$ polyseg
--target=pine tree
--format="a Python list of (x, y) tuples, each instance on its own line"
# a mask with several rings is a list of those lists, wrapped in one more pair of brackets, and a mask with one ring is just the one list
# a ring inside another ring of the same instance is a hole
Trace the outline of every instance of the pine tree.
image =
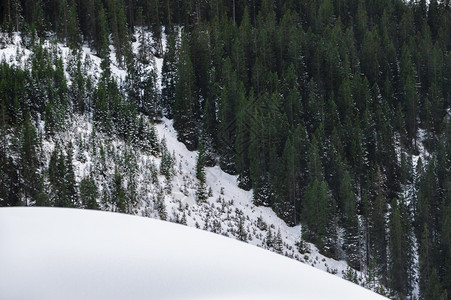
[(379, 69), (380, 71), (378, 58), (379, 56), (377, 52), (380, 47), (378, 43), (380, 38), (377, 31), (366, 31), (363, 41), (362, 48), (362, 69), (368, 80), (373, 85), (378, 79)]
[(390, 244), (389, 242), (390, 252), (389, 268), (390, 278), (390, 285), (400, 298), (407, 297), (410, 292), (412, 284), (412, 276), (411, 267), (413, 262), (411, 236), (409, 221), (403, 218), (409, 218), (402, 203), (398, 200), (394, 199), (391, 204), (392, 211), (390, 217), (389, 223), (390, 233)]
[(269, 227), (267, 231), (267, 234), (265, 238), (266, 246), (267, 246), (269, 250), (270, 249), (274, 246), (274, 241), (273, 234), (271, 230), (271, 227)]
[[(305, 127), (301, 124), (294, 130), (293, 137), (293, 146), (296, 154), (296, 159), (299, 159), (299, 166), (296, 171), (296, 180), (299, 184), (298, 186), (297, 195), (302, 196), (303, 190), (307, 184), (307, 178), (308, 174), (307, 167), (307, 156), (309, 145), (310, 145)], [(297, 207), (297, 213), (301, 212), (300, 211), (300, 206)]]
[(166, 180), (170, 182), (172, 178), (173, 172), (173, 168), (174, 162), (172, 157), (167, 148), (166, 141), (167, 140), (163, 139), (160, 144), (161, 149), (160, 151), (161, 155), (160, 170), (160, 174), (164, 175), (166, 178)]
[(71, 190), (75, 187), (70, 187), (68, 183), (68, 179), (69, 175), (68, 170), (67, 159), (63, 152), (58, 149), (55, 152), (54, 161), (55, 162), (51, 163), (53, 170), (51, 171), (49, 165), (49, 171), (50, 175), (54, 178), (52, 183), (52, 187), (54, 192), (53, 199), (53, 205), (57, 207), (74, 207), (71, 197)]
[(283, 153), (279, 164), (280, 168), (277, 174), (275, 174), (277, 177), (274, 185), (274, 192), (275, 192), (273, 209), (278, 215), (290, 225), (294, 225), (297, 223), (296, 208), (299, 203), (299, 195), (297, 195), (298, 189), (297, 184), (297, 171), (299, 168), (299, 161), (296, 157), (296, 152), (289, 139), (287, 139)]
[(231, 58), (234, 70), (236, 70), (238, 79), (239, 80), (244, 83), (245, 87), (247, 84), (248, 78), (247, 65), (245, 51), (243, 44), (240, 38), (237, 38), (234, 43), (232, 49), (232, 53)]
[(317, 83), (312, 78), (308, 84), (307, 91), (307, 98), (305, 111), (310, 112), (304, 117), (305, 126), (309, 133), (314, 132), (320, 125), (324, 119), (324, 107), (323, 99), (319, 93)]
[(218, 148), (220, 156), (219, 162), (221, 169), (228, 173), (235, 174), (236, 172), (235, 164), (236, 160), (236, 145), (237, 123), (236, 114), (237, 106), (245, 101), (244, 85), (238, 81), (237, 74), (232, 68), (231, 60), (227, 58), (224, 63), (223, 68), (223, 84), (222, 91), (220, 95), (218, 111)]
[(126, 66), (132, 64), (132, 49), (131, 42), (128, 25), (127, 24), (127, 20), (123, 5), (119, 4), (117, 6), (117, 15), (118, 37), (118, 41), (116, 49), (116, 57), (118, 60), (120, 66)]
[(370, 217), (370, 225), (371, 223), (370, 231), (371, 247), (374, 251), (374, 256), (377, 262), (378, 268), (377, 272), (383, 284), (387, 283), (387, 255), (386, 248), (387, 244), (386, 235), (386, 223), (385, 219), (386, 205), (385, 200), (383, 195), (378, 195), (374, 200)]
[(315, 178), (307, 187), (304, 195), (301, 219), (305, 225), (306, 229), (303, 231), (306, 239), (316, 243), (320, 251), (324, 251), (327, 242), (328, 212), (328, 205), (330, 201), (330, 192), (326, 182)]
[(282, 155), (282, 163), (284, 163), (286, 167), (285, 174), (286, 174), (287, 200), (292, 208), (292, 224), (298, 224), (298, 219), (297, 212), (300, 207), (300, 202), (299, 181), (298, 183), (300, 165), (300, 161), (297, 157), (295, 147), (291, 144), (287, 138), (287, 143), (285, 147), (284, 151)]
[(102, 79), (109, 79), (111, 75), (110, 64), (111, 66), (110, 55), (108, 33), (108, 28), (105, 9), (99, 0), (97, 6), (98, 10), (98, 15), (96, 19), (97, 23), (96, 24), (96, 36), (95, 41), (97, 41), (95, 47), (98, 54), (101, 58)]
[(202, 108), (205, 107), (205, 102), (210, 94), (210, 83), (211, 63), (210, 38), (208, 32), (208, 27), (198, 24), (191, 33), (189, 41), (190, 45), (190, 54), (193, 65), (195, 80), (195, 86), (196, 86), (199, 99), (195, 104), (196, 117), (200, 119), (200, 115), (202, 112)]
[(53, 106), (51, 102), (48, 102), (45, 109), (45, 130), (47, 137), (50, 137), (54, 135), (55, 134), (56, 126), (56, 119), (55, 112)]
[[(436, 288), (437, 283), (437, 279), (433, 280), (430, 278), (433, 273), (432, 256), (432, 245), (430, 236), (430, 232), (425, 224), (423, 229), (419, 246), (419, 268), (420, 278), (419, 282), (420, 290), (420, 294), (425, 298), (431, 294)], [(436, 270), (434, 269), (436, 277)]]
[(111, 202), (112, 205), (114, 210), (118, 212), (125, 213), (127, 208), (128, 200), (126, 197), (123, 185), (123, 177), (117, 167), (115, 167), (115, 172), (114, 172)]
[(39, 193), (39, 188), (40, 176), (38, 170), (38, 144), (37, 135), (35, 127), (31, 124), (30, 115), (27, 114), (22, 128), (22, 132), (20, 150), (20, 168), (21, 188), (23, 196), (23, 204), (26, 206), (32, 205), (36, 200)]
[(67, 17), (67, 45), (72, 49), (79, 49), (82, 43), (82, 40), (80, 34), (79, 23), (77, 14), (75, 6), (70, 6)]
[(413, 78), (409, 76), (407, 77), (404, 89), (404, 94), (406, 102), (406, 126), (408, 135), (410, 142), (413, 146), (415, 151), (417, 151), (417, 115), (418, 97), (415, 85)]
[(445, 107), (444, 103), (445, 103), (443, 96), (440, 91), (439, 85), (435, 80), (431, 85), (428, 92), (428, 98), (431, 103), (431, 110), (432, 124), (431, 131), (436, 133), (440, 132), (440, 125), (442, 121), (445, 114)]
[(325, 114), (324, 126), (325, 132), (326, 134), (330, 135), (334, 129), (335, 127), (337, 130), (341, 128), (340, 119), (338, 112), (338, 108), (336, 104), (333, 99), (330, 99), (326, 105)]
[[(155, 120), (161, 117), (161, 111), (162, 109), (157, 88), (157, 75), (155, 71), (155, 62), (152, 57), (147, 59), (146, 64), (142, 63), (142, 59), (134, 59), (132, 65), (129, 65), (125, 86), (127, 92), (128, 100), (130, 103), (136, 106), (138, 111), (147, 115)], [(146, 70), (150, 64), (151, 70)]]
[(69, 87), (69, 93), (71, 96), (74, 107), (77, 112), (83, 113), (90, 108), (90, 92), (89, 88), (90, 80), (84, 76), (82, 62), (82, 56), (79, 51), (76, 55), (72, 56), (72, 60), (67, 64), (71, 65), (68, 72), (70, 76), (72, 83)]
[(244, 214), (241, 210), (237, 209), (236, 211), (237, 219), (237, 232), (236, 232), (238, 240), (246, 242), (247, 240), (247, 233), (245, 227), (245, 219)]
[(197, 149), (198, 137), (198, 121), (195, 116), (197, 115), (196, 108), (196, 102), (198, 101), (193, 67), (190, 57), (190, 52), (187, 34), (182, 34), (182, 39), (179, 53), (179, 57), (177, 67), (178, 73), (177, 78), (178, 78), (175, 90), (174, 117), (174, 127), (178, 133), (177, 137), (179, 141), (183, 142), (190, 151)]
[(315, 134), (312, 138), (308, 152), (307, 157), (307, 164), (308, 178), (309, 182), (313, 182), (315, 179), (319, 181), (323, 180), (324, 176), (323, 168), (321, 160), (321, 157), (319, 145), (316, 135)]
[(161, 89), (162, 96), (162, 100), (163, 112), (164, 116), (169, 118), (173, 118), (174, 110), (173, 112), (175, 97), (175, 91), (178, 80), (177, 66), (178, 62), (178, 48), (178, 31), (168, 35), (167, 40), (167, 44), (163, 59), (162, 74), (162, 91)]
[(357, 201), (353, 189), (350, 176), (348, 171), (345, 171), (340, 184), (339, 201), (339, 206), (341, 209), (343, 226), (345, 230), (344, 242), (343, 247), (347, 257), (347, 262), (355, 269), (360, 270), (361, 266), (361, 261), (359, 237), (360, 232), (357, 213)]
[[(150, 37), (149, 37), (142, 24), (139, 25), (139, 29), (136, 30), (138, 34), (138, 43), (139, 43), (136, 57), (139, 62), (143, 64), (147, 64), (149, 63), (152, 56), (151, 43)], [(142, 6), (140, 11), (142, 12)], [(140, 23), (142, 22), (141, 20)]]
[[(214, 88), (210, 87), (210, 96), (206, 99), (205, 104), (203, 111), (202, 122), (202, 128), (201, 141), (203, 144), (205, 155), (205, 162), (206, 166), (212, 167), (216, 164), (217, 152), (217, 131), (216, 108), (216, 99)], [(214, 80), (214, 74), (210, 74), (210, 86), (217, 86)]]
[(283, 242), (281, 233), (280, 228), (279, 228), (275, 237), (274, 238), (273, 245), (274, 243), (274, 249), (277, 253), (282, 254), (283, 252)]
[(199, 146), (197, 159), (196, 166), (196, 176), (198, 180), (196, 191), (196, 199), (197, 203), (201, 203), (206, 201), (208, 197), (207, 190), (206, 182), (205, 165), (205, 157), (204, 148), (202, 143), (200, 143)]
[(71, 141), (68, 146), (67, 154), (66, 158), (66, 162), (65, 164), (67, 168), (67, 171), (64, 179), (66, 183), (65, 184), (67, 191), (66, 190), (70, 204), (70, 206), (75, 207), (79, 206), (78, 199), (78, 185), (75, 179), (75, 174), (73, 164), (73, 147)]
[(93, 177), (89, 176), (90, 177), (85, 177), (81, 180), (80, 185), (80, 199), (81, 205), (83, 208), (90, 209), (98, 209), (99, 207), (97, 200), (99, 196), (98, 189)]
[(155, 207), (161, 220), (165, 220), (167, 219), (167, 215), (166, 208), (164, 200), (164, 193), (163, 189), (160, 188), (158, 191), (156, 196)]
[(250, 143), (249, 147), (250, 167), (250, 173), (253, 191), (253, 204), (269, 206), (271, 203), (271, 193), (269, 177), (269, 164), (268, 160), (269, 150), (269, 138), (267, 137), (268, 133), (263, 124), (265, 122), (262, 114), (255, 109), (252, 113), (252, 120), (250, 132)]
[(112, 133), (110, 131), (111, 123), (110, 125), (111, 118), (109, 110), (109, 102), (106, 88), (103, 84), (99, 83), (98, 87), (94, 92), (94, 121), (95, 125), (99, 127), (103, 131), (108, 133)]
[(284, 108), (290, 127), (293, 128), (300, 124), (303, 113), (302, 109), (301, 96), (298, 89), (298, 83), (293, 63), (288, 68), (286, 75), (285, 74)]

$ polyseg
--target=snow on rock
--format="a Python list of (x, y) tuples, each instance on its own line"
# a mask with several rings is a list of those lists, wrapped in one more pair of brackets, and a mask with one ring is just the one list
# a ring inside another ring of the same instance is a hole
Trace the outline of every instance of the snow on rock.
[(287, 258), (253, 246), (199, 230), (162, 221), (119, 214), (85, 210), (49, 208), (0, 208), (0, 285), (1, 297), (5, 299), (197, 299), (383, 299), (383, 297), (337, 277)]

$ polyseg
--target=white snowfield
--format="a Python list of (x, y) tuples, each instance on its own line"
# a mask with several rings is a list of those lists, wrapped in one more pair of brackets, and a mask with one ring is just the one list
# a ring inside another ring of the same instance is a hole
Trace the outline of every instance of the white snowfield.
[(287, 299), (386, 299), (381, 296), (345, 280), (296, 261), (251, 245), (201, 230), (158, 220), (114, 213), (84, 210), (34, 207), (30, 208), (0, 208), (0, 299), (67, 299)]

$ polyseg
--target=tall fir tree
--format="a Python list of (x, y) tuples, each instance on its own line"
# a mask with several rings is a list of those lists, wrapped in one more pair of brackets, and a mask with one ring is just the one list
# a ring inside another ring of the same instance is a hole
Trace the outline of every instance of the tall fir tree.
[(178, 38), (179, 33), (177, 31), (172, 33), (167, 36), (167, 43), (165, 51), (163, 58), (162, 73), (162, 79), (161, 83), (162, 87), (161, 93), (163, 110), (163, 115), (169, 118), (173, 118), (174, 112), (173, 110), (174, 106), (176, 85), (178, 81), (178, 74), (177, 70), (178, 58), (179, 57), (178, 52), (179, 47)]
[(198, 204), (205, 202), (208, 197), (207, 192), (206, 178), (205, 167), (205, 152), (204, 147), (202, 143), (199, 143), (199, 145), (196, 166), (196, 176), (198, 180), (197, 184), (196, 193), (196, 200)]
[(184, 143), (189, 150), (194, 150), (197, 148), (198, 140), (198, 120), (196, 118), (197, 113), (196, 110), (198, 100), (197, 91), (195, 85), (195, 80), (193, 67), (190, 56), (190, 49), (187, 35), (182, 33), (182, 37), (177, 67), (178, 73), (178, 78), (175, 90), (174, 117), (174, 127), (178, 132), (178, 140)]

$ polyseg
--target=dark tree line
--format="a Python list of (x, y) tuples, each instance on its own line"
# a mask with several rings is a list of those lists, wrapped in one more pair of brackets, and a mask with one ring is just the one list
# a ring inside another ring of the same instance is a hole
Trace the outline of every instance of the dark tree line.
[[(244, 3), (242, 11), (217, 15), (210, 19), (208, 14), (186, 27), (179, 39), (179, 32), (169, 34), (165, 57), (166, 70), (177, 70), (163, 74), (163, 106), (167, 107), (165, 115), (173, 119), (180, 139), (191, 150), (201, 143), (203, 152), (213, 153), (222, 169), (229, 173), (238, 175), (238, 184), (245, 189), (253, 188), (255, 204), (269, 206), (289, 224), (303, 224), (303, 234), (306, 239), (315, 243), (323, 253), (336, 258), (345, 258), (351, 266), (375, 275), (395, 297), (410, 297), (414, 283), (415, 244), (418, 244), (420, 287), (420, 296), (424, 299), (446, 297), (449, 286), (449, 267), (443, 261), (449, 260), (448, 226), (450, 165), (449, 154), (449, 123), (450, 93), (449, 89), (450, 55), (449, 22), (451, 14), (449, 3), (433, 1), (428, 5), (421, 1), (407, 5), (399, 1), (372, 2), (330, 1), (312, 1), (297, 5), (286, 2), (261, 1), (255, 14), (248, 2)], [(423, 145), (431, 157), (423, 163), (418, 156)]]

